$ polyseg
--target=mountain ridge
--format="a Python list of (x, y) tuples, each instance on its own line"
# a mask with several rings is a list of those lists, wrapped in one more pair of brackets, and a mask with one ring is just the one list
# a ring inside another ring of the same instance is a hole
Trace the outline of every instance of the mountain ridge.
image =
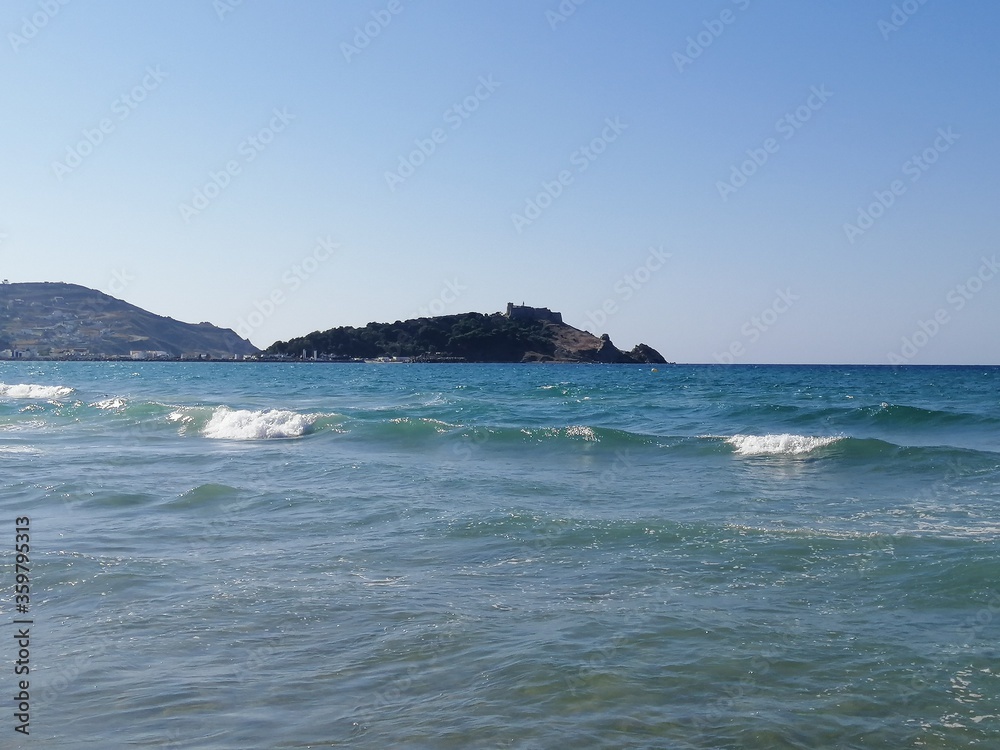
[(24, 356), (59, 357), (128, 357), (133, 352), (175, 358), (185, 357), (232, 358), (254, 354), (260, 350), (230, 329), (224, 329), (207, 322), (192, 324), (161, 316), (102, 292), (76, 284), (61, 282), (14, 282), (0, 284), (0, 351), (9, 352), (8, 357)]

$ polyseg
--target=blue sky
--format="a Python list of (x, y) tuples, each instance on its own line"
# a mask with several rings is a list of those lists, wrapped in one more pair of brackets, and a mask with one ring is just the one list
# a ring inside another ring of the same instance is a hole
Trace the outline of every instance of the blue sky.
[(509, 300), (561, 310), (568, 323), (610, 336), (622, 348), (644, 341), (678, 362), (999, 363), (1000, 223), (996, 170), (1000, 164), (996, 3), (717, 0), (701, 2), (574, 0), (295, 2), (212, 0), (115, 1), (7, 0), (0, 9), (0, 79), (5, 115), (0, 122), (0, 275), (14, 281), (69, 281), (99, 289), (160, 314), (236, 328), (259, 346), (319, 329), (432, 314), (501, 310)]

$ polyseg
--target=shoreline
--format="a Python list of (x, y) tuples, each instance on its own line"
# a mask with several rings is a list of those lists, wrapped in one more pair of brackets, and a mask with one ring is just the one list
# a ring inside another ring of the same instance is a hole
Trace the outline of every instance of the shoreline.
[(875, 368), (892, 369), (943, 368), (1000, 368), (1000, 363), (957, 364), (953, 363), (910, 363), (902, 364), (880, 363), (734, 363), (730, 364), (715, 362), (672, 362), (656, 365), (645, 363), (609, 363), (563, 360), (520, 362), (522, 361), (495, 362), (456, 360), (422, 360), (407, 362), (368, 362), (362, 359), (339, 360), (331, 359), (197, 359), (163, 358), (138, 360), (111, 357), (65, 358), (21, 357), (14, 359), (0, 359), (0, 366), (6, 363), (31, 362), (76, 362), (148, 364), (153, 363), (278, 364), (323, 364), (346, 365), (377, 364), (437, 364), (490, 365), (583, 365), (640, 367), (715, 367), (732, 369), (755, 368), (807, 367), (814, 368)]
[[(618, 364), (628, 366), (651, 366), (647, 363), (607, 363), (569, 360), (523, 361), (479, 361), (456, 358), (440, 359), (416, 359), (408, 361), (386, 361), (382, 362), (359, 359), (298, 358), (276, 359), (271, 358), (263, 359), (246, 358), (240, 359), (218, 358), (169, 358), (141, 359), (106, 357), (67, 358), (35, 357), (20, 357), (18, 358), (0, 359), (0, 364), (23, 362), (96, 362), (125, 363), (139, 364), (144, 363), (212, 363), (235, 364), (325, 364), (348, 365), (363, 364), (374, 365), (431, 364), (447, 365), (452, 364), (468, 364), (487, 365), (491, 364), (546, 365), (599, 365)], [(678, 364), (672, 362), (653, 366), (665, 366)]]

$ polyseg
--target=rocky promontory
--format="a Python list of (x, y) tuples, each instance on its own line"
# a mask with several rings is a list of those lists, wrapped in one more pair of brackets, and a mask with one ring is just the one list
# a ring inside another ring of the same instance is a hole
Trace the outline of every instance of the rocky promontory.
[(338, 327), (275, 343), (265, 351), (265, 355), (292, 357), (300, 356), (342, 359), (404, 358), (419, 361), (603, 363), (610, 364), (666, 364), (665, 359), (652, 347), (641, 343), (628, 352), (615, 346), (606, 334), (599, 337), (562, 322), (561, 315), (542, 308), (508, 305), (507, 313), (484, 314), (473, 312), (384, 323), (370, 323), (363, 327)]

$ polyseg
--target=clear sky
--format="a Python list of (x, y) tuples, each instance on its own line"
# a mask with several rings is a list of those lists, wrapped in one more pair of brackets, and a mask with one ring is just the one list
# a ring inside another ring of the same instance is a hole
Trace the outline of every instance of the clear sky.
[(1000, 363), (1000, 206), (999, 5), (989, 0), (802, 1), (406, 0), (362, 2), (247, 0), (6, 0), (0, 7), (0, 253), (3, 276), (13, 281), (66, 281), (96, 288), (162, 315), (236, 328), (259, 346), (315, 330), (434, 314), (501, 311), (509, 300), (560, 310), (568, 323), (610, 336), (623, 349), (643, 340), (677, 362), (874, 363)]

